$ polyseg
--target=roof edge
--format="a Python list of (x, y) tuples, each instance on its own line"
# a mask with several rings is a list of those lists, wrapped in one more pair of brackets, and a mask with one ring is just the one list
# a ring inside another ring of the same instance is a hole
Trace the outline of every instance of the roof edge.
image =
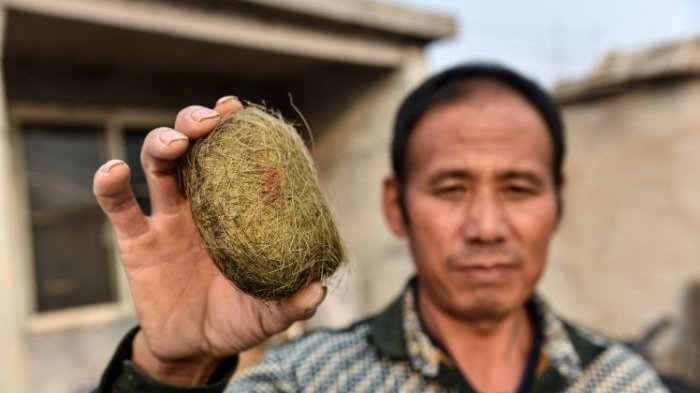
[(367, 28), (371, 28), (405, 36), (431, 41), (452, 36), (456, 33), (456, 22), (452, 16), (425, 11), (414, 8), (370, 0), (335, 1), (319, 0), (236, 0), (251, 4), (339, 22)]
[(588, 100), (604, 96), (614, 95), (633, 87), (652, 84), (673, 79), (693, 77), (700, 75), (700, 37), (688, 40), (663, 44), (630, 52), (614, 51), (606, 55), (592, 73), (586, 78), (576, 81), (565, 81), (558, 84), (554, 90), (554, 95), (563, 104)]

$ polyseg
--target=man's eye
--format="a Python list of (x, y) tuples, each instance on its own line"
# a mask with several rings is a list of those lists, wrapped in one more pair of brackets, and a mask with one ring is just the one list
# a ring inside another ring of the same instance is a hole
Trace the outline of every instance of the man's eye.
[(507, 186), (505, 189), (505, 193), (510, 196), (515, 197), (525, 197), (537, 194), (535, 189), (531, 187), (519, 186)]
[(437, 189), (436, 190), (436, 194), (440, 196), (447, 197), (455, 197), (461, 195), (465, 192), (466, 192), (466, 188), (461, 186), (447, 186), (445, 187), (441, 187)]

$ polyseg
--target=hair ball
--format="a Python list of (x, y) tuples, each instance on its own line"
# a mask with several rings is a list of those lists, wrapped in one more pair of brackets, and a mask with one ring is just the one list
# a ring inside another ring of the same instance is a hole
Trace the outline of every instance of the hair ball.
[(344, 247), (330, 210), (320, 188), (316, 169), (309, 152), (294, 127), (278, 115), (261, 106), (249, 104), (243, 109), (224, 118), (210, 134), (194, 142), (182, 163), (182, 175), (193, 216), (201, 237), (212, 259), (222, 274), (243, 292), (263, 300), (277, 300), (291, 295), (314, 281), (326, 281), (345, 261)]

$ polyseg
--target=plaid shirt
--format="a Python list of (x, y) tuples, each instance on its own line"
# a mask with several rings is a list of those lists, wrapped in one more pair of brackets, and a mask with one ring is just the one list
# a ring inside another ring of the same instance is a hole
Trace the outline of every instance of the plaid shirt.
[[(271, 351), (260, 365), (246, 372), (234, 380), (226, 392), (354, 392), (475, 392), (468, 382), (451, 363), (448, 358), (431, 340), (422, 327), (414, 303), (413, 291), (407, 289), (398, 300), (382, 313), (342, 331), (322, 331), (311, 334), (279, 349)], [(609, 341), (565, 322), (555, 315), (542, 300), (536, 297), (531, 307), (540, 319), (543, 340), (534, 383), (530, 392), (667, 392), (654, 371), (638, 356), (621, 345)]]
[[(317, 331), (277, 349), (269, 351), (262, 362), (233, 379), (225, 389), (225, 393), (246, 392), (266, 393), (295, 392), (475, 392), (467, 380), (451, 363), (449, 359), (431, 340), (423, 328), (415, 308), (413, 291), (408, 289), (380, 315), (357, 323), (346, 329)], [(667, 392), (650, 366), (640, 357), (622, 346), (567, 323), (555, 315), (541, 299), (535, 297), (528, 305), (539, 321), (542, 340), (534, 380), (528, 392), (604, 393)], [(217, 393), (224, 390), (225, 379), (207, 386), (191, 389), (163, 385), (139, 372), (130, 362), (125, 361), (123, 369), (111, 387), (99, 391), (106, 393), (184, 393), (188, 392)]]

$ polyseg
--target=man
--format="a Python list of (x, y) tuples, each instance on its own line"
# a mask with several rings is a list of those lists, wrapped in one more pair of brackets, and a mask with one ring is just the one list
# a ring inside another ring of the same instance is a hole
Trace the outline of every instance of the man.
[[(230, 391), (261, 392), (412, 392), (435, 391), (487, 392), (665, 392), (656, 375), (640, 358), (623, 348), (560, 320), (533, 292), (544, 268), (550, 241), (562, 213), (564, 134), (558, 109), (552, 99), (534, 83), (503, 67), (473, 64), (456, 67), (430, 78), (405, 98), (395, 124), (392, 151), (393, 176), (384, 182), (383, 207), (391, 231), (407, 239), (418, 274), (386, 311), (341, 331), (319, 331), (268, 354), (261, 364), (236, 377), (229, 387)], [(209, 133), (221, 116), (241, 108), (237, 98), (225, 97), (214, 108), (189, 107), (179, 113), (174, 129), (160, 128), (151, 132), (144, 143), (142, 158), (152, 199), (153, 215), (146, 219), (138, 208), (128, 185), (128, 169), (122, 162), (110, 161), (95, 176), (95, 195), (116, 229), (121, 255), (134, 298), (141, 328), (128, 334), (103, 377), (100, 392), (222, 392), (237, 360), (235, 354), (286, 328), (293, 321), (310, 317), (326, 293), (318, 282), (282, 302), (263, 305), (234, 290), (216, 270), (196, 234), (187, 203), (176, 185), (176, 160), (183, 155), (190, 140)]]

